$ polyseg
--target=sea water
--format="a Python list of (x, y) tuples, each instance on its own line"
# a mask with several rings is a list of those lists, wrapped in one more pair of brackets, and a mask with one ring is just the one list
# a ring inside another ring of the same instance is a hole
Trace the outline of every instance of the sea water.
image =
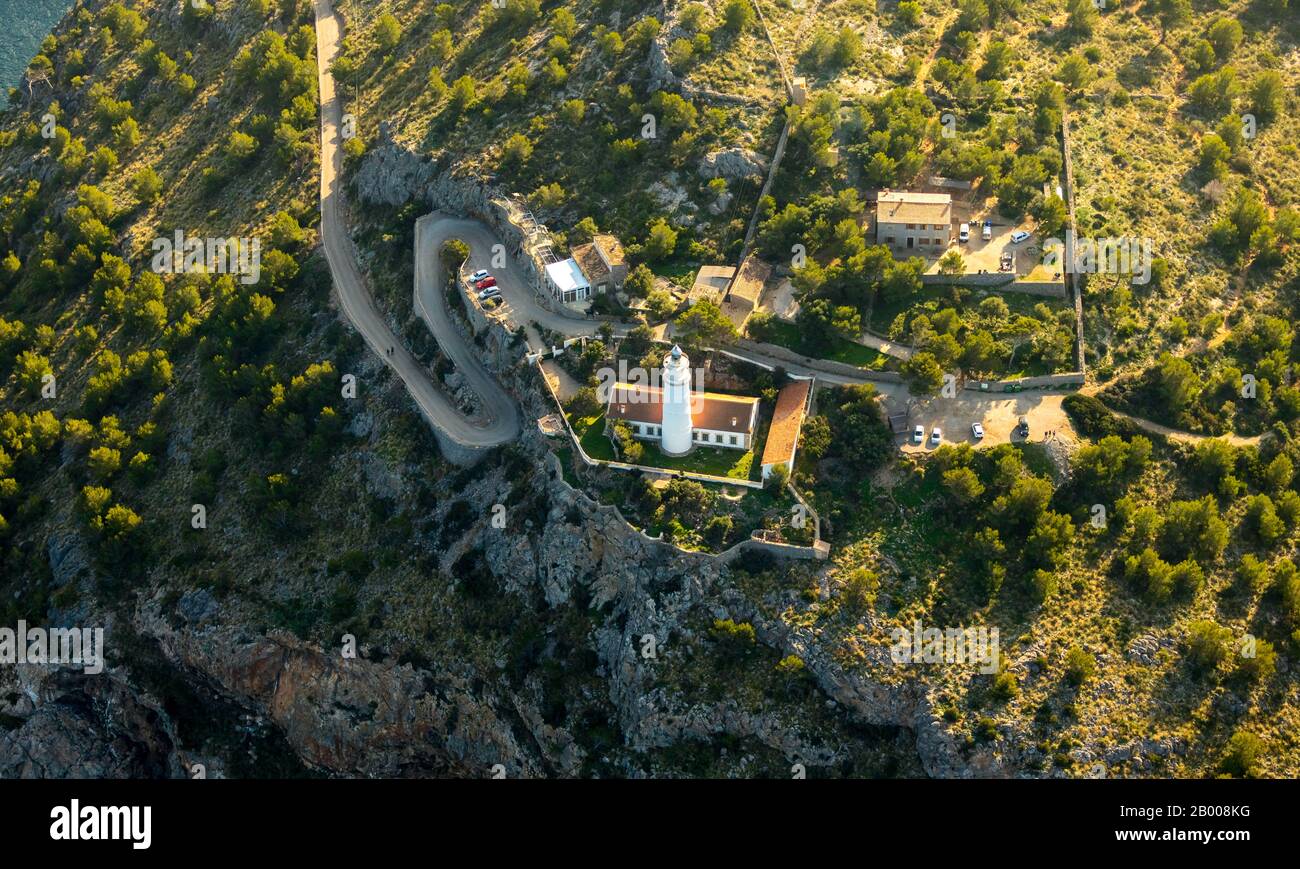
[(9, 88), (19, 85), (21, 77), (32, 57), (38, 52), (42, 41), (52, 30), (64, 14), (72, 5), (71, 0), (0, 0), (0, 108), (4, 103), (4, 96)]

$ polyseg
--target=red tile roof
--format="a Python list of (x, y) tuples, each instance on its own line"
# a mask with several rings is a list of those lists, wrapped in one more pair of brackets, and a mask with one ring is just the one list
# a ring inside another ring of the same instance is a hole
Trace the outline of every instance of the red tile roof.
[[(758, 398), (705, 392), (692, 395), (692, 422), (694, 428), (726, 432), (747, 433), (751, 430), (751, 421), (754, 415), (753, 408)], [(608, 418), (660, 425), (662, 419), (662, 390), (656, 387), (617, 383), (612, 388), (606, 414)]]
[(789, 383), (779, 393), (761, 461), (762, 465), (785, 463), (793, 459), (812, 381), (797, 380)]

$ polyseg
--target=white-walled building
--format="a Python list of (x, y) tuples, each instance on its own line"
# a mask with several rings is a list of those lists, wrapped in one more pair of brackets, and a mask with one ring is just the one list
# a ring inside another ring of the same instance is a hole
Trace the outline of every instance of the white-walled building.
[(664, 360), (660, 444), (661, 451), (668, 455), (683, 455), (689, 452), (692, 446), (693, 419), (691, 380), (692, 373), (689, 364), (689, 358), (675, 345)]
[(776, 465), (783, 465), (792, 473), (801, 429), (809, 404), (813, 384), (811, 380), (793, 380), (781, 389), (778, 395), (761, 462), (761, 478), (766, 480)]
[(591, 294), (590, 284), (573, 258), (563, 260), (545, 265), (545, 276), (548, 287), (554, 298), (563, 303), (587, 300)]
[(689, 359), (676, 345), (664, 360), (663, 388), (634, 384), (616, 383), (611, 390), (606, 412), (607, 426), (617, 421), (626, 422), (635, 438), (658, 442), (661, 452), (667, 455), (684, 455), (698, 445), (744, 450), (752, 449), (759, 403), (757, 398), (692, 390)]

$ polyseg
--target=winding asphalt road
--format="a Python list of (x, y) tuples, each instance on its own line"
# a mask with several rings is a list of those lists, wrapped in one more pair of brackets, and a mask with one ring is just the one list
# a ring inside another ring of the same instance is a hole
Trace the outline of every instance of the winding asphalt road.
[[(435, 213), (419, 219), (416, 230), (417, 264), (417, 304), (422, 298), (430, 308), (439, 306), (441, 296), (430, 284), (420, 284), (420, 259), (440, 249), (443, 242), (452, 238), (464, 241), (470, 250), (467, 267), (470, 271), (488, 270), (497, 278), (504, 305), (499, 311), (511, 328), (537, 326), (567, 337), (591, 336), (596, 334), (604, 321), (584, 317), (571, 309), (547, 307), (540, 301), (532, 284), (509, 256), (495, 263), (491, 254), (500, 241), (488, 226), (478, 220), (454, 217)], [(774, 368), (781, 368), (797, 376), (816, 376), (821, 383), (840, 385), (871, 382), (885, 395), (906, 394), (903, 386), (825, 370), (814, 358), (798, 364), (761, 351), (731, 347), (725, 352), (737, 358)], [(625, 324), (610, 322), (615, 337), (624, 337), (632, 327)], [(466, 358), (466, 368), (480, 367), (482, 363), (473, 354)]]
[[(485, 224), (477, 220), (450, 216), (436, 212), (420, 218), (416, 223), (417, 279), (417, 302), (434, 306), (435, 288), (427, 282), (421, 282), (421, 260), (434, 260), (443, 243), (455, 238), (467, 244), (470, 251), (466, 266), (468, 271), (488, 270), (496, 279), (507, 307), (502, 311), (512, 326), (528, 326), (531, 322), (555, 332), (574, 337), (595, 334), (601, 322), (549, 310), (539, 301), (533, 288), (511, 257), (505, 256), (493, 263), (493, 249), (501, 242)], [(467, 363), (481, 365), (476, 356), (467, 357)], [(612, 324), (618, 333), (626, 328)]]
[[(532, 286), (508, 258), (504, 265), (491, 261), (499, 239), (482, 222), (433, 213), (416, 221), (414, 308), (427, 324), (443, 351), (480, 399), (481, 413), (474, 418), (464, 416), (438, 384), (434, 375), (408, 352), (376, 308), (358, 268), (356, 254), (341, 213), (342, 152), (339, 133), (342, 111), (330, 68), (339, 51), (340, 28), (330, 0), (314, 0), (321, 113), (321, 236), (342, 311), (375, 353), (400, 376), (422, 413), (440, 435), (463, 447), (484, 448), (511, 442), (519, 437), (520, 425), (515, 403), (487, 371), (481, 359), (452, 322), (441, 287), (438, 253), (446, 240), (460, 239), (470, 247), (469, 269), (488, 269), (497, 277), (506, 306), (503, 312), (514, 326), (538, 326), (566, 336), (594, 335), (602, 323), (569, 312), (552, 310), (539, 301)], [(828, 372), (811, 360), (803, 366), (755, 351), (734, 351), (733, 355), (765, 366), (782, 367), (794, 375), (814, 375), (827, 384), (866, 383), (870, 380)], [(876, 384), (886, 394), (906, 391), (891, 384)], [(614, 325), (616, 335), (626, 334), (627, 326)]]
[[(414, 305), (444, 352), (479, 398), (480, 412), (471, 418), (463, 414), (442, 389), (435, 376), (408, 352), (376, 308), (358, 268), (356, 254), (340, 211), (342, 155), (339, 134), (341, 109), (330, 68), (339, 51), (339, 25), (329, 0), (315, 0), (319, 87), (321, 104), (321, 236), (341, 308), (375, 353), (398, 374), (426, 418), (442, 438), (469, 449), (489, 448), (517, 440), (521, 426), (515, 402), (487, 370), (478, 354), (457, 327), (447, 308), (438, 253), (446, 240), (460, 239), (470, 247), (469, 269), (487, 269), (497, 277), (506, 306), (501, 311), (513, 326), (538, 326), (569, 337), (595, 334), (602, 322), (543, 305), (529, 282), (509, 258), (493, 263), (493, 252), (500, 240), (482, 222), (435, 213), (419, 218), (416, 225)], [(812, 359), (801, 365), (754, 350), (730, 349), (729, 354), (757, 364), (783, 368), (793, 375), (815, 375), (822, 383), (839, 385), (874, 381), (826, 370)], [(1002, 408), (993, 409), (987, 396), (962, 394), (955, 403), (962, 419), (945, 418), (949, 432), (967, 430), (971, 421), (983, 420), (987, 428)], [(1015, 408), (1016, 413), (1052, 410), (1038, 429), (1068, 430), (1070, 424), (1058, 408), (1041, 408), (1039, 400), (1027, 408)], [(901, 409), (910, 398), (905, 386), (875, 382), (876, 388)], [(1144, 420), (1134, 420), (1145, 427), (1179, 439), (1200, 439)], [(627, 326), (614, 325), (615, 335), (626, 334)]]
[[(501, 242), (488, 226), (478, 220), (453, 217), (435, 213), (417, 220), (416, 238), (417, 254), (417, 303), (422, 297), (430, 307), (436, 307), (434, 287), (420, 284), (420, 257), (430, 257), (447, 239), (463, 240), (470, 248), (467, 268), (472, 271), (487, 269), (497, 278), (504, 304), (500, 311), (511, 327), (535, 325), (567, 337), (591, 336), (596, 334), (604, 321), (584, 317), (568, 309), (553, 309), (542, 304), (531, 283), (510, 258), (492, 263), (492, 250)], [(889, 393), (902, 389), (892, 384), (880, 383), (869, 379), (827, 371), (811, 359), (804, 364), (790, 362), (776, 356), (748, 349), (728, 348), (727, 352), (736, 357), (763, 365), (783, 368), (790, 373), (801, 376), (815, 375), (819, 381), (830, 384), (873, 383), (884, 392)], [(631, 327), (618, 323), (609, 323), (615, 336), (624, 337)], [(468, 367), (482, 366), (475, 355), (466, 359)]]
[(440, 285), (438, 255), (444, 235), (429, 233), (429, 227), (439, 223), (436, 215), (425, 216), (417, 223), (415, 259), (415, 305), (441, 347), (479, 398), (480, 412), (472, 418), (465, 416), (436, 382), (435, 375), (408, 352), (376, 308), (358, 268), (356, 253), (341, 213), (342, 187), (342, 153), (340, 141), (341, 106), (330, 69), (339, 51), (340, 27), (329, 0), (315, 0), (319, 91), (321, 106), (321, 237), (341, 308), (372, 350), (401, 378), (420, 410), (438, 433), (455, 445), (471, 449), (492, 447), (517, 440), (521, 427), (514, 402), (487, 371), (449, 317), (444, 295), (435, 289)]

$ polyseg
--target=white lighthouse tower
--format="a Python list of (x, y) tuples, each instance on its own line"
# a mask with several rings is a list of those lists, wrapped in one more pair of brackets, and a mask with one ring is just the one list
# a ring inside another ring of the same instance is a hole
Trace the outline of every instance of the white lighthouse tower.
[(664, 454), (672, 456), (684, 455), (691, 450), (693, 443), (692, 397), (691, 388), (691, 371), (688, 358), (676, 344), (665, 359), (663, 369), (662, 410), (662, 430), (660, 448)]

